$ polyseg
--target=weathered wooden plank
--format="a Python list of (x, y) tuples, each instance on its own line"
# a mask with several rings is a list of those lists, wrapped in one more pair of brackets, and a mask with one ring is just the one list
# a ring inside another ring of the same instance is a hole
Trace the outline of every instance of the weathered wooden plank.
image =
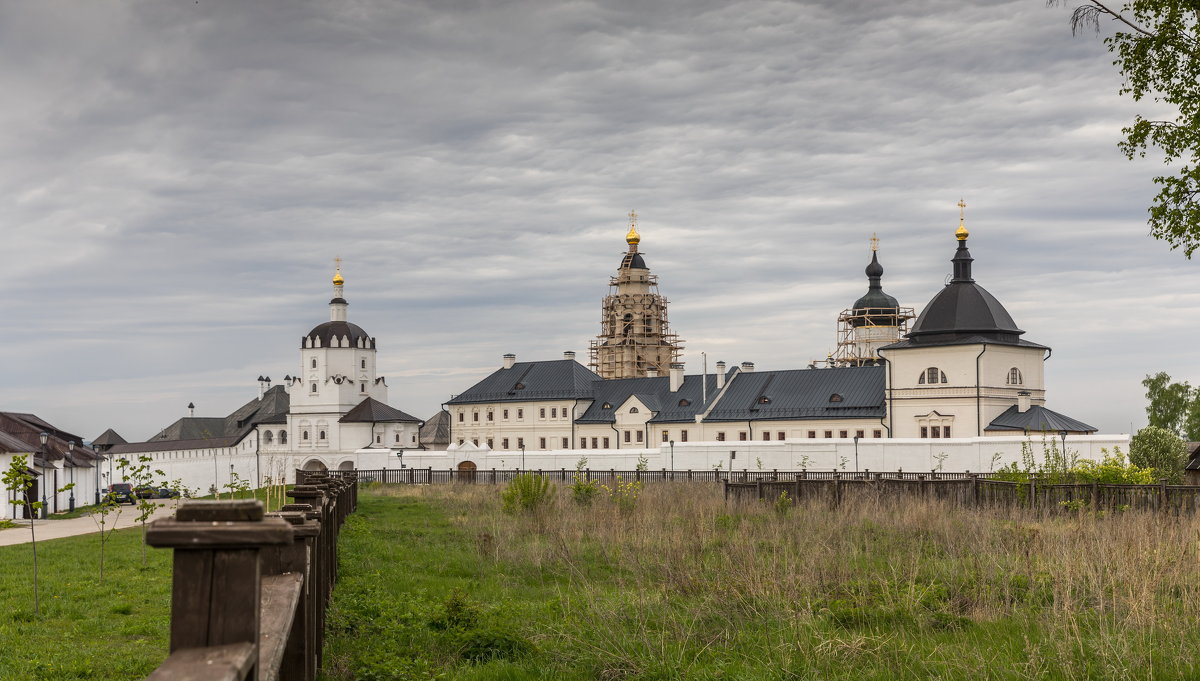
[(280, 518), (267, 518), (259, 521), (235, 522), (203, 522), (160, 519), (153, 522), (147, 529), (146, 541), (149, 546), (168, 548), (209, 549), (220, 548), (237, 548), (254, 545), (275, 544), (284, 544), (292, 542), (292, 528)]
[(255, 646), (250, 643), (237, 643), (227, 645), (199, 648), (186, 648), (175, 651), (153, 672), (147, 677), (147, 681), (245, 681), (251, 672), (255, 653)]
[(260, 587), (259, 552), (257, 548), (216, 550), (213, 556), (213, 597), (209, 622), (208, 643), (214, 645), (259, 640), (258, 613)]
[(259, 681), (276, 681), (280, 678), (279, 671), (285, 648), (295, 619), (303, 585), (303, 576), (299, 573), (294, 572), (263, 577), (261, 581), (259, 650)]
[(182, 502), (176, 513), (176, 518), (181, 521), (257, 521), (262, 519), (264, 515), (264, 509), (262, 503), (256, 500), (196, 500)]
[(209, 643), (207, 635), (212, 597), (212, 565), (213, 551), (177, 551), (174, 556), (172, 595), (172, 612), (170, 638), (170, 648), (172, 652), (183, 649), (206, 647)]

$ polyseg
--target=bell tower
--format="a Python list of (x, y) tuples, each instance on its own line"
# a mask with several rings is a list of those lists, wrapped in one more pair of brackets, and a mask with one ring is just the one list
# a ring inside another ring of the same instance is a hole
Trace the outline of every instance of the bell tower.
[(667, 312), (668, 300), (659, 293), (656, 276), (650, 273), (639, 250), (640, 239), (636, 211), (630, 211), (630, 226), (625, 238), (629, 248), (623, 256), (616, 276), (611, 278), (609, 293), (602, 301), (601, 333), (590, 344), (590, 366), (604, 379), (644, 377), (651, 368), (661, 375), (667, 375), (672, 364), (678, 362), (683, 347), (680, 339), (670, 331)]

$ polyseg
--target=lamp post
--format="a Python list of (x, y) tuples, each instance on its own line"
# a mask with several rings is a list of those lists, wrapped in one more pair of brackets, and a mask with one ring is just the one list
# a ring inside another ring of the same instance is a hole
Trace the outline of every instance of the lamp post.
[(521, 455), (521, 470), (524, 471), (525, 469), (525, 454), (526, 446), (523, 444), (520, 445)]
[[(72, 465), (71, 474), (71, 484), (69, 502), (69, 510), (74, 512), (75, 508), (74, 484), (75, 482), (75, 467)], [(68, 454), (74, 445), (74, 441), (68, 441)]]
[(671, 471), (673, 472), (675, 467), (674, 466), (674, 441), (671, 439), (669, 443), (670, 447), (670, 463)]
[(1067, 461), (1066, 442), (1067, 437), (1068, 433), (1066, 430), (1060, 430), (1058, 433), (1062, 441), (1062, 457), (1064, 465), (1065, 465)]
[(45, 484), (46, 484), (45, 465), (48, 463), (45, 459), (45, 446), (47, 443), (49, 434), (44, 431), (39, 434), (40, 446), (38, 452), (42, 460), (42, 492), (41, 519), (46, 519), (48, 514), (47, 502)]
[(858, 446), (860, 437), (857, 435), (853, 438), (855, 449), (855, 457), (856, 473), (859, 472), (859, 455)]

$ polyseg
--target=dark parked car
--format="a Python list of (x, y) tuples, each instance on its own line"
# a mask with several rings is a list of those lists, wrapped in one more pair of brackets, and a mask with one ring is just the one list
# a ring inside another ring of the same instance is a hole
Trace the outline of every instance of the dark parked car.
[(180, 498), (180, 491), (165, 487), (164, 487), (157, 490), (157, 497), (163, 499)]
[(137, 499), (132, 485), (128, 483), (115, 483), (107, 490), (106, 499), (118, 503), (127, 503), (136, 505)]
[(136, 495), (139, 499), (149, 499), (157, 497), (158, 492), (157, 488), (143, 485), (135, 488), (134, 491)]

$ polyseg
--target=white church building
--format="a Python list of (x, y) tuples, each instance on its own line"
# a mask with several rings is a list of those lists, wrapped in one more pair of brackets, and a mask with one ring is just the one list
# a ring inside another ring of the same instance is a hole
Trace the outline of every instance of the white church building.
[(329, 303), (329, 320), (316, 326), (301, 338), (298, 373), (284, 377), (282, 384), (272, 384), (271, 378), (259, 376), (259, 396), (225, 417), (196, 417), (193, 413), (176, 421), (145, 442), (127, 443), (111, 430), (95, 440), (96, 448), (113, 458), (135, 461), (142, 456), (150, 457), (153, 468), (163, 470), (168, 481), (179, 479), (184, 487), (205, 493), (211, 489), (224, 490), (236, 476), (256, 487), (267, 479), (292, 481), (295, 469), (376, 469), (386, 467), (397, 450), (417, 448), (421, 420), (389, 405), (386, 378), (377, 374), (376, 339), (347, 319), (348, 303), (343, 294), (344, 282), (339, 266), (333, 279), (333, 297)]

